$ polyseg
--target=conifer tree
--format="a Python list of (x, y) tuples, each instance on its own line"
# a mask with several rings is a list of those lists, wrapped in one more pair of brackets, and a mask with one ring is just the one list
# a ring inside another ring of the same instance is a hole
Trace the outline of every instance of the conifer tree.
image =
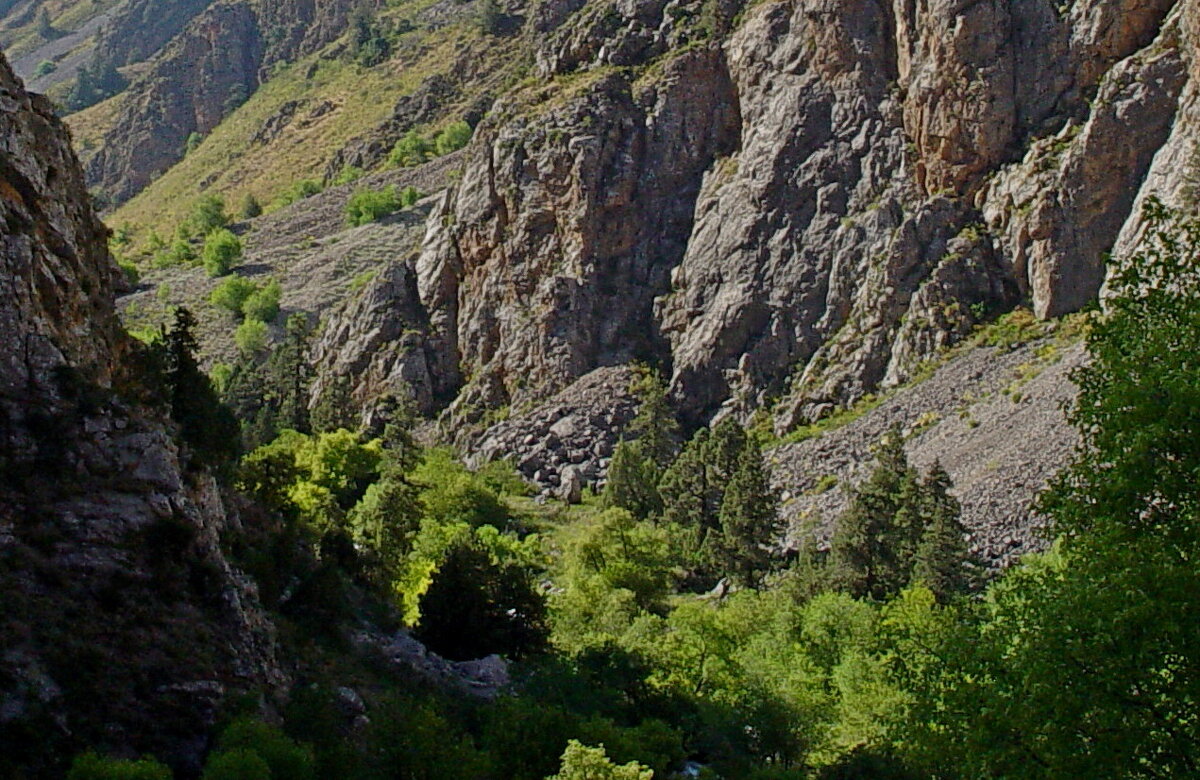
[(956, 595), (968, 592), (975, 582), (975, 567), (966, 540), (966, 530), (961, 522), (961, 505), (949, 492), (952, 480), (939, 463), (934, 465), (922, 484), (922, 512), (925, 529), (915, 555), (913, 580), (923, 582), (943, 604)]
[(707, 428), (701, 428), (684, 447), (680, 454), (665, 472), (659, 486), (664, 507), (663, 522), (676, 524), (684, 528), (703, 528), (716, 526), (709, 510), (708, 497), (710, 492), (706, 462), (711, 435)]
[(196, 321), (188, 309), (180, 307), (175, 310), (174, 325), (165, 337), (165, 353), (166, 381), (170, 396), (172, 417), (179, 423), (183, 438), (193, 449), (198, 461), (217, 469), (220, 474), (238, 456), (240, 449), (237, 421), (229, 410), (221, 404), (209, 378), (201, 371), (195, 356), (198, 350), (198, 344), (193, 333)]
[(633, 384), (633, 392), (640, 402), (638, 413), (628, 427), (629, 436), (640, 442), (642, 454), (661, 470), (665, 470), (678, 452), (679, 425), (669, 404), (666, 387), (658, 372), (647, 372)]
[(655, 519), (662, 513), (662, 501), (658, 488), (659, 468), (644, 454), (641, 440), (619, 442), (609, 466), (603, 497), (604, 506), (624, 509), (639, 519)]
[(714, 551), (718, 557), (715, 563), (717, 569), (742, 586), (757, 587), (771, 563), (770, 545), (775, 542), (781, 531), (781, 524), (778, 514), (778, 498), (769, 481), (760, 445), (752, 436), (742, 449), (736, 469), (725, 490), (720, 512), (720, 536)]
[(899, 591), (909, 580), (916, 548), (922, 532), (919, 513), (913, 509), (920, 492), (918, 476), (909, 464), (903, 446), (903, 439), (898, 429), (893, 429), (882, 441), (876, 452), (877, 464), (871, 476), (862, 484), (852, 490), (850, 505), (840, 518), (831, 543), (830, 560), (831, 584), (857, 597), (867, 597), (882, 600)]

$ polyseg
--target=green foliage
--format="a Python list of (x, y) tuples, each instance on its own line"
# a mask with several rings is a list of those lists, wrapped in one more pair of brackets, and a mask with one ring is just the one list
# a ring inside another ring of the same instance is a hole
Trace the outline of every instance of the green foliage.
[(507, 525), (509, 514), (495, 489), (482, 477), (469, 471), (455, 459), (449, 450), (433, 449), (426, 452), (424, 459), (412, 474), (413, 481), (422, 487), (420, 498), (427, 516), (445, 522), (462, 522), (472, 526), (488, 525), (503, 529)]
[(256, 285), (249, 280), (237, 275), (233, 275), (228, 277), (215, 287), (209, 297), (209, 301), (212, 305), (223, 309), (237, 316), (241, 316), (243, 304), (258, 290)]
[(246, 319), (236, 329), (234, 335), (234, 341), (240, 352), (244, 355), (254, 355), (265, 350), (269, 339), (269, 329), (266, 323), (253, 319)]
[(573, 739), (569, 743), (561, 758), (562, 763), (560, 772), (547, 780), (651, 780), (654, 774), (649, 768), (635, 762), (617, 766), (608, 758), (603, 745), (595, 748), (588, 747)]
[(354, 429), (359, 426), (358, 411), (351, 395), (351, 385), (349, 377), (345, 375), (338, 375), (330, 379), (320, 394), (311, 412), (311, 424), (314, 431), (321, 432), (336, 430), (341, 428)]
[(117, 262), (127, 282), (131, 285), (136, 286), (140, 280), (140, 271), (135, 263), (126, 259), (118, 258)]
[(94, 753), (87, 753), (77, 757), (73, 762), (66, 776), (68, 780), (171, 780), (172, 774), (169, 768), (152, 759), (129, 760), (102, 757)]
[(419, 190), (412, 186), (407, 186), (400, 191), (398, 199), (401, 208), (409, 208), (417, 203), (424, 195)]
[(194, 152), (203, 142), (204, 136), (198, 132), (192, 132), (186, 140), (183, 151), (184, 157)]
[(391, 43), (376, 19), (364, 8), (359, 8), (350, 21), (350, 51), (356, 62), (363, 67), (372, 67), (386, 60), (391, 52)]
[(245, 748), (236, 749), (212, 754), (206, 763), (201, 780), (273, 780), (270, 767), (255, 751)]
[(411, 167), (421, 164), (429, 159), (433, 150), (431, 145), (415, 128), (409, 130), (395, 145), (389, 155), (388, 162), (393, 167)]
[(1114, 274), (1108, 316), (1096, 323), (1087, 341), (1094, 360), (1074, 374), (1081, 395), (1070, 416), (1083, 437), (1078, 454), (1041, 503), (1062, 538), (1054, 550), (1013, 570), (991, 588), (979, 614), (956, 621), (940, 620), (937, 612), (902, 625), (901, 639), (912, 652), (895, 654), (897, 674), (916, 695), (902, 738), (915, 766), (956, 766), (965, 776), (1078, 777), (1190, 776), (1197, 772), (1192, 746), (1200, 735), (1193, 705), (1200, 692), (1200, 630), (1195, 621), (1178, 619), (1197, 610), (1194, 561), (1200, 550), (1193, 475), (1200, 469), (1198, 394), (1200, 372), (1187, 345), (1200, 335), (1200, 223), (1175, 216), (1153, 201), (1147, 205), (1147, 238), (1137, 254)]
[(851, 490), (851, 504), (839, 519), (830, 549), (829, 583), (858, 597), (883, 600), (894, 596), (914, 581), (923, 581), (942, 602), (973, 589), (978, 580), (978, 568), (968, 551), (959, 503), (948, 493), (952, 485), (946, 472), (937, 464), (924, 479), (909, 465), (899, 430), (892, 430), (876, 450), (877, 466), (868, 480)]
[(775, 544), (783, 530), (783, 525), (778, 515), (778, 496), (769, 481), (761, 450), (756, 439), (750, 437), (741, 451), (736, 468), (726, 488), (719, 515), (720, 533), (712, 547), (716, 569), (740, 585), (757, 587), (772, 563), (771, 545)]
[(367, 174), (361, 167), (346, 165), (333, 180), (333, 186), (339, 186), (352, 183), (360, 179)]
[(273, 322), (277, 317), (279, 313), (281, 294), (281, 286), (277, 280), (273, 279), (262, 288), (255, 290), (243, 300), (241, 311), (247, 319), (256, 320), (268, 323)]
[(294, 183), (276, 198), (275, 205), (279, 207), (287, 206), (321, 193), (324, 188), (321, 182), (315, 179), (304, 179)]
[(197, 460), (216, 469), (221, 473), (236, 459), (240, 449), (237, 422), (228, 408), (221, 404), (209, 378), (200, 371), (196, 358), (197, 346), (193, 333), (195, 319), (185, 307), (175, 309), (174, 323), (165, 340), (165, 382), (171, 401), (171, 415), (180, 426), (183, 438), (192, 448)]
[(222, 197), (218, 195), (206, 195), (196, 202), (186, 224), (198, 236), (207, 236), (214, 231), (226, 227), (229, 223), (225, 203)]
[(35, 68), (33, 75), (36, 78), (41, 78), (54, 73), (57, 69), (57, 64), (50, 60), (41, 60)]
[(203, 261), (205, 269), (210, 277), (219, 277), (228, 274), (236, 262), (241, 258), (243, 249), (241, 242), (231, 231), (222, 228), (209, 233), (205, 240), (203, 251)]
[(393, 186), (377, 190), (360, 190), (354, 193), (346, 203), (345, 210), (348, 226), (361, 226), (377, 220), (393, 213), (401, 208), (401, 203)]
[(307, 397), (312, 371), (308, 361), (308, 347), (311, 337), (311, 329), (305, 315), (296, 312), (286, 320), (284, 337), (263, 360), (260, 353), (244, 353), (233, 367), (222, 396), (241, 422), (246, 443), (252, 449), (274, 440), (281, 430), (290, 429), (305, 433), (311, 429)]
[(479, 7), (477, 24), (481, 33), (485, 35), (498, 35), (503, 31), (504, 21), (504, 16), (497, 0), (483, 0)]
[(476, 659), (493, 653), (519, 657), (543, 649), (547, 636), (545, 601), (537, 587), (532, 559), (537, 555), (537, 537), (530, 537), (522, 542), (487, 525), (473, 530), (467, 523), (442, 523), (426, 520), (416, 538), (406, 574), (401, 579), (408, 623), (413, 626), (414, 635), (437, 653), (454, 660)]
[(120, 92), (127, 86), (127, 82), (112, 64), (93, 63), (79, 68), (75, 81), (64, 102), (69, 111), (80, 111)]
[(451, 153), (466, 146), (472, 135), (472, 129), (466, 121), (456, 121), (447, 126), (434, 140), (434, 148), (438, 156), (443, 156)]
[[(218, 742), (218, 751), (210, 757), (209, 766), (220, 760), (220, 756), (225, 754), (247, 752), (257, 756), (268, 769), (267, 777), (291, 780), (311, 780), (315, 779), (314, 758), (311, 748), (298, 744), (275, 726), (249, 719), (240, 719), (232, 723), (224, 730)], [(257, 763), (242, 758), (243, 765), (256, 767), (253, 771), (258, 772)], [(206, 768), (205, 779), (209, 775)]]
[(656, 463), (644, 455), (642, 441), (622, 441), (617, 445), (610, 463), (602, 499), (605, 506), (623, 509), (640, 518), (655, 518), (662, 512), (663, 502), (657, 486), (662, 472)]

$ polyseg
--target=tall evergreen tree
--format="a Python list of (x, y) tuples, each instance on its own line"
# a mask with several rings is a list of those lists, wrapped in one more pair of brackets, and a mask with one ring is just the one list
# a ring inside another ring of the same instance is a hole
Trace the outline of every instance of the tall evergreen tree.
[(708, 499), (710, 491), (707, 466), (708, 446), (711, 436), (708, 428), (701, 428), (685, 446), (678, 457), (667, 469), (659, 485), (659, 490), (664, 504), (663, 521), (687, 528), (706, 528), (716, 526), (715, 517), (711, 514)]
[(660, 469), (665, 470), (678, 453), (679, 426), (669, 403), (666, 386), (658, 372), (647, 372), (634, 383), (633, 392), (640, 402), (638, 413), (628, 427), (629, 437), (640, 441), (642, 454)]
[(778, 514), (778, 497), (769, 480), (760, 445), (752, 436), (742, 449), (736, 469), (726, 488), (720, 511), (720, 536), (713, 549), (718, 558), (714, 563), (719, 571), (743, 586), (757, 587), (771, 564), (770, 546), (776, 541), (783, 527)]
[(936, 462), (922, 484), (922, 510), (924, 529), (915, 557), (912, 580), (923, 582), (943, 604), (955, 596), (970, 591), (977, 580), (976, 567), (968, 548), (966, 530), (961, 521), (961, 505), (949, 492), (951, 481), (948, 473)]
[(657, 518), (662, 512), (662, 499), (658, 489), (658, 479), (661, 472), (655, 463), (645, 455), (641, 440), (619, 442), (609, 466), (603, 497), (604, 506), (625, 509), (639, 519)]
[(852, 490), (850, 504), (840, 518), (831, 543), (830, 558), (831, 584), (857, 597), (867, 597), (882, 600), (898, 592), (909, 580), (916, 549), (923, 531), (917, 506), (920, 489), (918, 475), (908, 462), (899, 429), (893, 429), (881, 442), (876, 452), (877, 465), (868, 480)]
[(170, 396), (172, 416), (180, 426), (182, 437), (191, 446), (198, 461), (213, 467), (221, 473), (240, 455), (240, 441), (236, 418), (220, 401), (208, 377), (200, 370), (196, 357), (198, 345), (194, 335), (195, 319), (188, 309), (180, 307), (176, 309), (173, 326), (165, 337), (165, 356), (166, 380)]

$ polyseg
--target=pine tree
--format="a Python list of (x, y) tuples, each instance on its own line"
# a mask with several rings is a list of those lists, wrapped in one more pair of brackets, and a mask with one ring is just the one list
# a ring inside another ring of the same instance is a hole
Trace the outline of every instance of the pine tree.
[(711, 435), (707, 428), (701, 428), (685, 446), (680, 454), (665, 472), (659, 484), (659, 491), (664, 505), (663, 516), (664, 522), (678, 525), (684, 528), (698, 528), (716, 527), (715, 518), (709, 510), (708, 496), (710, 492), (706, 462)]
[(778, 513), (778, 498), (769, 481), (760, 445), (755, 438), (750, 438), (742, 449), (736, 469), (725, 490), (720, 512), (721, 533), (715, 551), (718, 558), (715, 562), (716, 568), (742, 586), (757, 587), (771, 564), (770, 545), (776, 541), (782, 529)]
[(273, 350), (267, 361), (265, 370), (270, 396), (269, 401), (275, 413), (275, 429), (290, 429), (305, 433), (311, 432), (308, 405), (308, 389), (311, 379), (311, 367), (308, 361), (308, 351), (311, 338), (311, 327), (306, 316), (297, 312), (288, 318), (285, 328), (286, 335), (281, 344)]
[(198, 344), (193, 333), (196, 321), (188, 309), (179, 306), (176, 310), (173, 327), (165, 336), (165, 375), (171, 403), (171, 415), (180, 426), (182, 437), (191, 446), (198, 461), (215, 468), (220, 474), (240, 455), (240, 441), (237, 420), (220, 401), (210, 379), (201, 371), (195, 356), (198, 350)]
[(971, 591), (975, 578), (975, 567), (966, 540), (966, 530), (961, 522), (961, 505), (949, 492), (952, 480), (940, 464), (935, 464), (922, 483), (922, 513), (924, 517), (924, 532), (916, 552), (912, 580), (921, 582), (931, 589), (940, 602), (945, 603), (955, 596)]
[(97, 103), (101, 97), (96, 85), (94, 75), (88, 67), (84, 66), (79, 69), (75, 82), (67, 96), (65, 102), (68, 109), (72, 111), (79, 111)]
[(920, 514), (914, 510), (920, 491), (918, 476), (909, 464), (903, 446), (903, 439), (898, 429), (893, 429), (882, 441), (876, 452), (877, 465), (868, 480), (852, 490), (850, 505), (840, 518), (831, 543), (830, 560), (831, 584), (857, 597), (867, 597), (882, 600), (898, 592), (909, 580), (916, 548), (921, 537)]
[(663, 506), (657, 483), (660, 473), (659, 468), (644, 453), (641, 440), (619, 442), (609, 466), (603, 497), (604, 506), (625, 509), (638, 519), (655, 519), (661, 514)]
[(310, 423), (314, 432), (327, 432), (341, 429), (354, 430), (359, 429), (359, 417), (351, 395), (351, 386), (349, 376), (339, 375), (332, 378), (321, 393), (310, 412)]
[(628, 427), (629, 436), (640, 442), (643, 455), (660, 469), (665, 470), (678, 453), (679, 425), (669, 404), (666, 387), (658, 372), (647, 372), (634, 383), (632, 390), (640, 402), (638, 413)]

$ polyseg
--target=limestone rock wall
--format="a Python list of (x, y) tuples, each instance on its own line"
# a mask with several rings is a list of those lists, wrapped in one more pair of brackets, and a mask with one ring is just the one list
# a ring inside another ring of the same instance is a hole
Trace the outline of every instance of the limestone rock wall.
[(597, 367), (641, 359), (666, 369), (679, 408), (693, 422), (770, 407), (780, 432), (910, 377), (923, 361), (979, 324), (1024, 302), (1045, 318), (1077, 310), (1096, 297), (1104, 280), (1103, 257), (1117, 242), (1143, 185), (1180, 190), (1163, 154), (1181, 159), (1196, 135), (1184, 116), (1194, 103), (1194, 10), (1170, 0), (1053, 3), (1048, 0), (798, 0), (741, 7), (676, 1), (606, 5), (546, 3), (531, 15), (538, 83), (503, 95), (475, 136), (462, 178), (431, 219), (428, 240), (417, 265), (419, 289), (442, 365), (459, 365), (462, 390), (450, 417), (470, 423), (483, 410), (544, 399)]

